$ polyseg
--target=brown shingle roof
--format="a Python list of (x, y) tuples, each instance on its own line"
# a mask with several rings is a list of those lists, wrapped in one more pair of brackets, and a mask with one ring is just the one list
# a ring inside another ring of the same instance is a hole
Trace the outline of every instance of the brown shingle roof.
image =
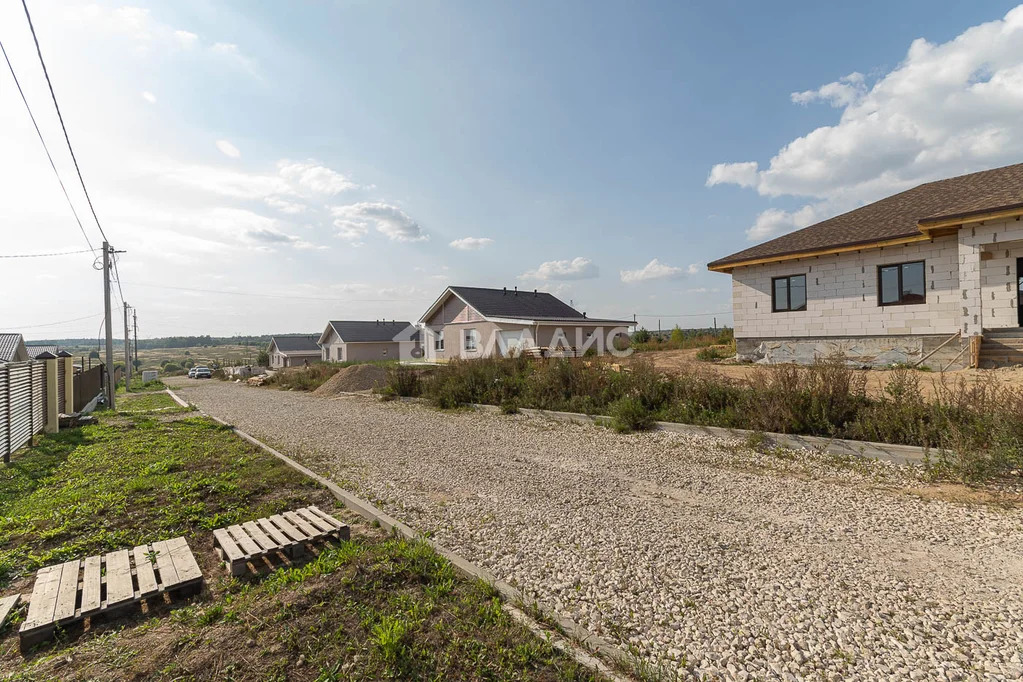
[(746, 261), (847, 246), (866, 245), (877, 242), (922, 235), (918, 224), (1023, 206), (1023, 163), (927, 183), (709, 263), (708, 268), (717, 268)]

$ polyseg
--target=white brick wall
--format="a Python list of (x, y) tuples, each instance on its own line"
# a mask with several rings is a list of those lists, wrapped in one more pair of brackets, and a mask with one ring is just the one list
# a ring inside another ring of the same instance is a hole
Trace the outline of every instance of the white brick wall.
[[(979, 316), (985, 328), (1018, 327), (1016, 257), (1023, 257), (1023, 221), (1009, 220), (966, 226), (960, 230), (959, 239), (966, 248), (977, 248), (992, 255), (989, 260), (979, 260), (981, 295), (974, 304), (980, 308)], [(970, 319), (977, 312), (970, 306)]]
[[(736, 268), (733, 272), (733, 307), (736, 336), (740, 338), (763, 338), (919, 334), (951, 334), (956, 331), (962, 317), (962, 303), (959, 288), (959, 244), (955, 236), (916, 244), (817, 257), (779, 263)], [(877, 274), (878, 265), (925, 260), (926, 304), (882, 307), (878, 305)], [(798, 312), (771, 312), (771, 278), (794, 274), (805, 274), (807, 279), (807, 310)]]

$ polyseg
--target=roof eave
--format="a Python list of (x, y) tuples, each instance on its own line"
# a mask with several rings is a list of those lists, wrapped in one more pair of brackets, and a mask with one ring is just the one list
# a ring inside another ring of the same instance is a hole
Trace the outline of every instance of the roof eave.
[(963, 223), (1002, 219), (1023, 216), (1023, 203), (1017, 203), (1003, 206), (940, 216), (932, 216), (918, 221), (918, 228), (922, 231), (927, 232), (946, 227), (960, 227)]
[(934, 239), (931, 234), (919, 234), (883, 240), (871, 240), (818, 249), (776, 254), (768, 256), (734, 261), (722, 260), (710, 262), (707, 269), (714, 272), (731, 272), (734, 268), (755, 265), (779, 262), (844, 253), (868, 249), (909, 244)]

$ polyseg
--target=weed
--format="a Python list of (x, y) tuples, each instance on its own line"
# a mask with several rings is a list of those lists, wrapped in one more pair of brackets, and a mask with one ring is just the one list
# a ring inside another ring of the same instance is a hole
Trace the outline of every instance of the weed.
[(654, 420), (652, 415), (639, 398), (631, 397), (623, 397), (610, 405), (611, 428), (620, 433), (625, 433), (637, 430), (647, 430), (652, 426)]

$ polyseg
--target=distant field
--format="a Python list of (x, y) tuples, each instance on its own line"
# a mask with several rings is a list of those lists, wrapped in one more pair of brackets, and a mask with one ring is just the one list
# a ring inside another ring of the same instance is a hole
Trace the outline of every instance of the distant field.
[[(233, 344), (235, 345), (198, 346), (179, 348), (153, 349), (139, 349), (139, 356), (143, 370), (160, 370), (164, 361), (182, 366), (189, 360), (196, 364), (210, 364), (217, 363), (223, 366), (242, 364), (254, 364), (262, 346)], [(71, 347), (67, 349), (77, 358), (85, 356), (87, 365), (89, 352), (96, 350), (95, 346), (89, 347)], [(114, 355), (115, 364), (123, 364), (124, 360), (123, 350), (117, 350)], [(102, 359), (103, 351), (99, 351)]]

